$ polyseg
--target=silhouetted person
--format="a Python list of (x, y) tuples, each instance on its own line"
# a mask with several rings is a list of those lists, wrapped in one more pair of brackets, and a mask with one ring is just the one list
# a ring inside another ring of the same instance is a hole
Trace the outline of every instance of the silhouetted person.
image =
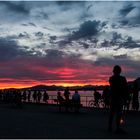
[(72, 99), (74, 106), (75, 112), (79, 112), (80, 104), (80, 96), (77, 90), (75, 90), (75, 92), (72, 97)]
[(45, 91), (44, 90), (43, 97), (43, 101), (46, 103), (48, 103), (49, 96), (47, 92)]
[(1, 97), (3, 97), (3, 93), (1, 89), (0, 91), (0, 100), (1, 102), (3, 98)]
[(59, 103), (59, 111), (61, 111), (61, 107), (64, 103), (65, 105), (65, 100), (64, 99), (61, 95), (61, 92), (59, 90), (57, 93), (57, 99)]
[(126, 103), (125, 101), (124, 109), (129, 110), (130, 109), (130, 105), (132, 98), (132, 88), (131, 90), (128, 86), (128, 94), (126, 98)]
[(109, 86), (105, 86), (105, 88), (104, 88), (102, 97), (103, 99), (105, 104), (105, 108), (109, 108), (110, 106), (110, 91)]
[(60, 102), (64, 102), (64, 98), (61, 96), (61, 92), (59, 90), (57, 93), (57, 100)]
[(14, 93), (14, 102), (17, 107), (20, 108), (22, 107), (22, 98), (21, 91), (19, 90), (15, 90)]
[(132, 102), (132, 106), (133, 110), (134, 110), (138, 111), (139, 107), (138, 95), (139, 93), (139, 88), (137, 83), (134, 83), (133, 91)]
[(10, 90), (6, 89), (5, 91), (4, 89), (4, 95), (3, 98), (4, 96), (4, 101), (8, 103), (10, 102)]
[(99, 104), (99, 99), (101, 99), (101, 95), (100, 94), (95, 87), (94, 92), (94, 98), (96, 107), (100, 106), (99, 105), (98, 102)]
[(70, 96), (69, 87), (67, 87), (64, 92), (64, 96), (66, 100), (69, 100), (69, 94)]
[(7, 96), (5, 88), (3, 91), (3, 102), (6, 102), (7, 100)]
[(28, 102), (30, 102), (31, 96), (31, 92), (32, 91), (28, 90), (28, 96), (27, 94)]
[(40, 104), (41, 97), (41, 93), (40, 89), (37, 93), (37, 100)]
[(37, 102), (37, 92), (38, 91), (34, 90), (33, 97), (34, 102)]
[(111, 89), (111, 100), (110, 109), (109, 124), (108, 131), (112, 132), (112, 125), (113, 119), (116, 113), (116, 131), (117, 133), (121, 133), (125, 132), (120, 128), (120, 121), (123, 109), (123, 106), (126, 100), (127, 90), (127, 83), (126, 78), (120, 75), (121, 71), (121, 67), (117, 65), (115, 67), (114, 65), (113, 72), (113, 76), (110, 77), (109, 80), (110, 85)]
[(22, 96), (24, 103), (26, 100), (26, 91), (24, 89)]
[(69, 91), (69, 87), (67, 87), (64, 92), (65, 101), (66, 107), (66, 112), (68, 112), (69, 105), (70, 101), (69, 103), (69, 98), (70, 92)]

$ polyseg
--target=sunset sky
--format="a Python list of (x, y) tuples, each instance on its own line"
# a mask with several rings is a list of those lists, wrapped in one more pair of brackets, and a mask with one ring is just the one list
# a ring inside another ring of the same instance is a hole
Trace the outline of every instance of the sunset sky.
[(13, 87), (25, 87), (40, 84), (51, 85), (55, 84), (56, 85), (70, 86), (75, 85), (85, 85), (90, 84), (95, 85), (108, 84), (108, 80), (112, 73), (112, 69), (115, 64), (120, 65), (123, 71), (122, 75), (126, 76), (127, 80), (130, 81), (135, 79), (140, 76), (140, 2), (134, 2), (130, 1), (124, 2), (109, 2), (81, 1), (44, 1), (40, 2), (30, 1), (6, 1), (4, 2), (0, 1), (0, 88)]

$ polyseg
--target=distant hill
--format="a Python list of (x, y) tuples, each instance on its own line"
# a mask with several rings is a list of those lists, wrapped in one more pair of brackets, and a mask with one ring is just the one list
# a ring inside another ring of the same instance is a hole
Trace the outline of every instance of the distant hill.
[[(24, 89), (37, 90), (46, 90), (50, 91), (59, 90), (65, 90), (66, 87), (60, 86), (50, 85), (52, 86), (42, 85), (37, 85), (32, 87), (26, 88)], [(98, 86), (92, 85), (86, 85), (84, 86), (73, 86), (68, 88), (71, 90), (93, 90), (95, 88), (98, 90), (103, 90), (104, 88), (104, 86), (102, 85)], [(139, 86), (140, 89), (140, 77), (137, 78), (137, 79), (133, 81), (129, 81), (128, 83), (128, 87), (131, 88), (133, 87), (134, 82), (137, 82)]]
[[(25, 90), (46, 90), (50, 91), (59, 90), (65, 90), (66, 87), (61, 86), (57, 86), (53, 85), (52, 86), (42, 85), (37, 85), (35, 86), (26, 88), (22, 88)], [(92, 90), (96, 87), (98, 90), (102, 90), (104, 86), (96, 86), (90, 85), (86, 85), (84, 86), (73, 86), (68, 88), (71, 90)]]
[(53, 85), (52, 86), (42, 85), (36, 85), (36, 86), (25, 88), (23, 89), (27, 89), (30, 90), (28, 89), (33, 90), (51, 90), (49, 91), (54, 90), (63, 90), (65, 88), (61, 86), (57, 86)]

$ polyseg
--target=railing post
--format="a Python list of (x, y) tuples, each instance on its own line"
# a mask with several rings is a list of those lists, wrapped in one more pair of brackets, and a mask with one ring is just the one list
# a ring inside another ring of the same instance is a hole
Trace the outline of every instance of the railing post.
[(86, 97), (86, 108), (87, 106), (87, 95)]
[(53, 103), (53, 95), (52, 97), (52, 105)]

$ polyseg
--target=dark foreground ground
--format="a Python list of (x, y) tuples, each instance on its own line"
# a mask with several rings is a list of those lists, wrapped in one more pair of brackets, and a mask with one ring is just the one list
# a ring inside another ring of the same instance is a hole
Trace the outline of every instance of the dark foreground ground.
[(55, 106), (37, 105), (29, 104), (23, 105), (22, 109), (15, 108), (10, 105), (0, 104), (0, 138), (20, 138), (18, 139), (25, 138), (23, 139), (30, 138), (34, 138), (32, 139), (39, 138), (47, 138), (45, 139), (54, 138), (67, 138), (65, 139), (72, 138), (70, 139), (77, 138), (81, 139), (94, 138), (140, 138), (140, 112), (128, 112), (126, 116), (126, 123), (125, 130), (127, 130), (127, 134), (116, 134), (115, 132), (109, 133), (107, 131), (108, 111), (104, 110), (99, 110), (95, 109), (91, 110), (86, 108), (82, 108), (79, 114), (70, 113), (66, 113), (64, 112), (60, 113), (58, 112), (58, 108)]

